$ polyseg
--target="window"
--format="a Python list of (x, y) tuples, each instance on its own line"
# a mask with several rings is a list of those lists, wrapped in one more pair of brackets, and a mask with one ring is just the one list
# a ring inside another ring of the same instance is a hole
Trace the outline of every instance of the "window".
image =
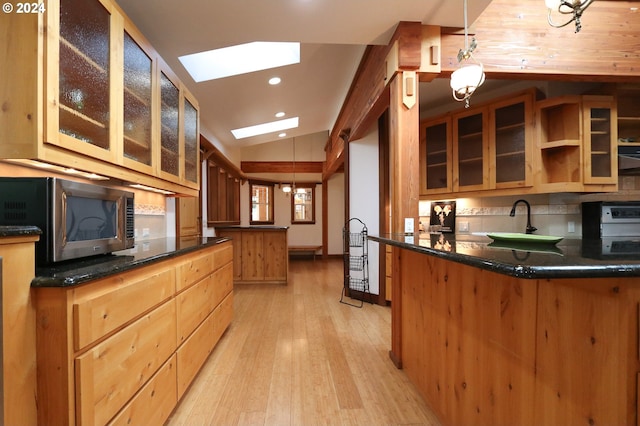
[(274, 184), (270, 183), (256, 182), (250, 182), (250, 195), (251, 199), (250, 224), (274, 224), (273, 204), (274, 206), (273, 199)]
[(298, 184), (295, 191), (291, 195), (291, 224), (315, 224), (315, 184), (311, 184), (307, 185), (303, 184)]

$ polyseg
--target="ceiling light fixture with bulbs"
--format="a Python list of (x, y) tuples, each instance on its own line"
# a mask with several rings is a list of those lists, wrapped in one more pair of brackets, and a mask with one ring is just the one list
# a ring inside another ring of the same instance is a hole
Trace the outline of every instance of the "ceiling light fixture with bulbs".
[(458, 68), (452, 73), (451, 78), (450, 85), (452, 89), (453, 98), (457, 101), (464, 101), (467, 109), (469, 106), (469, 99), (476, 89), (484, 83), (485, 77), (482, 64), (473, 58), (472, 53), (478, 45), (474, 37), (469, 45), (468, 36), (467, 11), (467, 0), (463, 0), (464, 26), (465, 47), (459, 51), (457, 57), (459, 64)]
[[(575, 21), (575, 34), (581, 30), (581, 17), (583, 13), (591, 4), (594, 0), (545, 0), (545, 3), (548, 10), (548, 22), (552, 27), (559, 28), (563, 27)], [(552, 20), (552, 13), (556, 13), (562, 16), (570, 15), (568, 20), (565, 23), (557, 24)]]

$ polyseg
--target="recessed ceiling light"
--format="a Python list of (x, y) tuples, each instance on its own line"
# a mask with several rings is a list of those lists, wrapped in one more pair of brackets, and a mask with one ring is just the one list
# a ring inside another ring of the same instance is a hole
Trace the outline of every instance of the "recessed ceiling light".
[(292, 118), (256, 125), (232, 130), (231, 131), (236, 139), (240, 139), (285, 130), (298, 127), (299, 117), (294, 117)]
[(281, 78), (279, 77), (273, 77), (267, 82), (271, 85), (276, 85), (280, 83), (281, 82)]
[(283, 133), (285, 132), (281, 133), (278, 135), (281, 139), (282, 138), (287, 136), (287, 133)]
[(195, 81), (199, 82), (247, 73), (300, 63), (300, 44), (295, 42), (253, 42), (244, 44), (192, 54), (180, 56), (179, 59)]
[(285, 116), (285, 113), (283, 112), (277, 112), (275, 115), (275, 117), (280, 118)]

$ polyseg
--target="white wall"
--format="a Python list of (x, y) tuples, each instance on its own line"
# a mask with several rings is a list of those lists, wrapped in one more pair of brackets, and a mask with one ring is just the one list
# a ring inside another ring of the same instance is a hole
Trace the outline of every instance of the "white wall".
[[(289, 245), (322, 245), (322, 230), (323, 224), (322, 211), (323, 207), (322, 192), (322, 183), (315, 186), (315, 224), (291, 224), (291, 195), (284, 194), (276, 184), (274, 195), (274, 226), (289, 226), (288, 239)], [(329, 215), (328, 232), (329, 238), (328, 255), (342, 254), (341, 232), (343, 224), (344, 198), (343, 175), (339, 174), (329, 180)], [(293, 161), (293, 138), (288, 138), (274, 142), (246, 147), (241, 150), (242, 161)], [(326, 157), (324, 147), (328, 138), (328, 131), (295, 138), (295, 161), (325, 161)], [(245, 183), (241, 188), (241, 225), (246, 227), (250, 225), (249, 204), (249, 184)], [(293, 178), (293, 173), (280, 174), (276, 173), (254, 173), (249, 176), (258, 179), (262, 178), (272, 181), (292, 182)], [(295, 173), (295, 180), (299, 182), (322, 182), (322, 173)]]
[[(350, 202), (349, 206), (350, 218), (357, 218), (364, 222), (370, 235), (379, 235), (379, 191), (378, 140), (378, 132), (377, 128), (361, 139), (349, 142), (349, 186)], [(368, 246), (369, 274), (370, 293), (379, 295), (379, 243), (369, 241)], [(357, 221), (352, 221), (352, 231), (360, 231), (360, 225)]]

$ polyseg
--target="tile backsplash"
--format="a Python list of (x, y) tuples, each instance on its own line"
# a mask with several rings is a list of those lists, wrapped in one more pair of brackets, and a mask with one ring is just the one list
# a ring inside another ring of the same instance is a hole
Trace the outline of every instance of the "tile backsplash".
[[(476, 198), (462, 198), (456, 199), (456, 234), (469, 234), (487, 232), (525, 232), (527, 220), (526, 208), (523, 203), (518, 203), (514, 217), (509, 216), (514, 202), (523, 198), (531, 204), (531, 224), (537, 228), (536, 234), (562, 236), (566, 238), (582, 238), (582, 226), (581, 203), (585, 201), (625, 201), (640, 200), (640, 195), (635, 191), (626, 192), (622, 191), (614, 194), (587, 194), (565, 193)], [(429, 223), (430, 201), (420, 201), (420, 224), (427, 229)]]

